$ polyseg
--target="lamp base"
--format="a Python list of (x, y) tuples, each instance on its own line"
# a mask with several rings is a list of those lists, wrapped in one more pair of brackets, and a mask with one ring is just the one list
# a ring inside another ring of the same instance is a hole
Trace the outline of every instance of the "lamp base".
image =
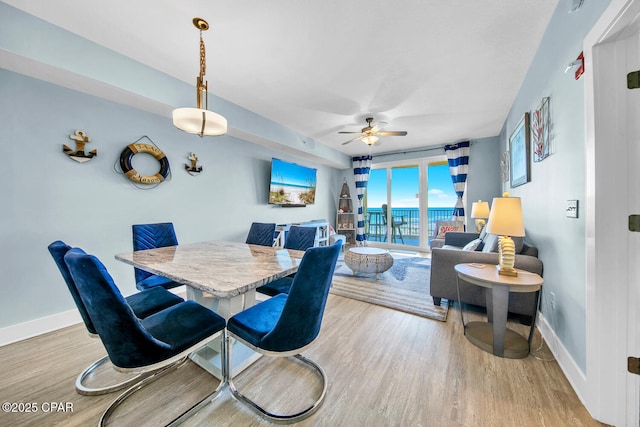
[(514, 269), (515, 259), (515, 246), (513, 240), (508, 236), (503, 236), (499, 238), (499, 275), (503, 275), (508, 276), (517, 277), (518, 275), (517, 271)]
[(518, 272), (515, 269), (505, 268), (498, 266), (497, 267), (499, 268), (498, 273), (499, 275), (503, 275), (507, 276), (516, 277), (518, 276)]
[(476, 232), (481, 233), (486, 224), (486, 221), (482, 219), (477, 219), (475, 220)]

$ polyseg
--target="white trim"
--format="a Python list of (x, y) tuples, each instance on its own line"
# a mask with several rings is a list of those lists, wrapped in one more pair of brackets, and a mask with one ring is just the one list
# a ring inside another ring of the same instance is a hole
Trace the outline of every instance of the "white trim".
[(575, 392), (582, 403), (586, 408), (587, 384), (587, 378), (576, 363), (569, 352), (555, 333), (554, 330), (541, 312), (538, 312), (537, 322), (537, 327), (552, 353), (559, 366)]
[(82, 319), (77, 309), (67, 311), (36, 319), (13, 325), (0, 329), (0, 346), (6, 345), (66, 327), (82, 322)]

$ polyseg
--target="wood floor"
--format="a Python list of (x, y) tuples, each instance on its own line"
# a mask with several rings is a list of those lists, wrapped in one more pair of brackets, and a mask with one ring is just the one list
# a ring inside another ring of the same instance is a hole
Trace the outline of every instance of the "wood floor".
[[(474, 426), (602, 426), (592, 419), (571, 388), (555, 361), (542, 349), (537, 357), (515, 360), (499, 358), (476, 348), (464, 338), (458, 308), (450, 310), (447, 322), (439, 322), (330, 294), (320, 336), (315, 345), (305, 354), (323, 366), (329, 376), (329, 389), (324, 405), (312, 416), (297, 425), (304, 426)], [(0, 394), (2, 402), (31, 403), (35, 413), (0, 413), (0, 426), (96, 426), (100, 415), (118, 393), (92, 397), (78, 395), (73, 388), (79, 372), (105, 353), (99, 341), (89, 337), (83, 325), (78, 325), (0, 348)], [(143, 427), (162, 425), (217, 386), (218, 381), (190, 362), (143, 390), (116, 412), (112, 425)], [(241, 390), (273, 410), (295, 410), (311, 398), (318, 385), (317, 379), (293, 362), (263, 358), (237, 377), (236, 384)], [(186, 426), (251, 426), (270, 425), (236, 401), (226, 391)], [(72, 406), (72, 412), (53, 412), (54, 404), (68, 410)], [(540, 347), (538, 334), (533, 347)]]

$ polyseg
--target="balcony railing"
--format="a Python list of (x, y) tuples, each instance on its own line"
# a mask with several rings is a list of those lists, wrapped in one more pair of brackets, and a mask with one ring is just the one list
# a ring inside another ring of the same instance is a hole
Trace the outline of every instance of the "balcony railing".
[[(420, 220), (418, 208), (392, 208), (391, 213), (395, 224), (399, 229), (402, 234), (405, 244), (418, 245), (420, 234)], [(381, 208), (367, 208), (365, 231), (367, 235), (367, 240), (372, 241), (386, 241), (387, 225)], [(427, 212), (428, 220), (428, 233), (429, 239), (433, 234), (436, 222), (442, 220), (450, 220), (453, 213), (453, 208), (429, 208)], [(396, 243), (402, 243), (399, 237), (399, 233), (395, 232), (392, 241)]]

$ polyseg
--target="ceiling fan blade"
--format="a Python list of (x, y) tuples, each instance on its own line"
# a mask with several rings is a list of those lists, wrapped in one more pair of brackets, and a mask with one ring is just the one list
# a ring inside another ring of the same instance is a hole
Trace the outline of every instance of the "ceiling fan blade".
[(357, 136), (359, 137), (354, 138), (343, 143), (340, 145), (345, 145), (350, 143), (351, 142), (361, 139), (361, 136)]
[(382, 131), (377, 133), (378, 136), (406, 136), (408, 132), (404, 131)]
[(385, 128), (388, 124), (387, 122), (381, 121), (380, 121), (373, 126), (371, 130), (374, 133), (378, 132)]
[(355, 132), (357, 131), (340, 131), (337, 133), (342, 134), (361, 134), (363, 133), (359, 131)]

